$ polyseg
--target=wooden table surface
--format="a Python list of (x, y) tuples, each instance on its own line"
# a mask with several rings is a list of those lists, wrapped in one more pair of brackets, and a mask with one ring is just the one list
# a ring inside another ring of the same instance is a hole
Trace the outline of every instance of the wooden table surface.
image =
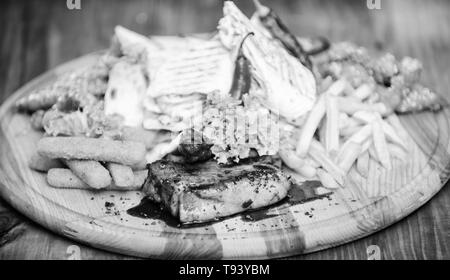
[[(145, 34), (172, 35), (183, 33), (206, 32), (214, 30), (222, 13), (220, 0), (182, 1), (119, 1), (81, 0), (81, 10), (69, 10), (64, 0), (46, 1), (0, 1), (0, 104), (17, 89), (34, 77), (57, 65), (87, 53), (108, 47), (114, 26), (119, 24)], [(295, 33), (301, 36), (325, 36), (333, 40), (349, 40), (369, 48), (386, 50), (398, 56), (411, 56), (422, 60), (425, 68), (424, 79), (427, 84), (450, 100), (450, 0), (421, 1), (403, 0), (381, 0), (381, 10), (367, 9), (367, 0), (349, 0), (345, 1), (325, 0), (312, 0), (306, 1), (284, 0), (271, 4)], [(450, 239), (449, 233), (450, 188), (446, 186), (428, 203), (403, 220), (382, 231), (360, 240), (331, 249), (306, 255), (292, 257), (296, 259), (367, 259), (369, 245), (376, 245), (380, 250), (381, 259), (450, 259), (449, 247)], [(91, 248), (56, 235), (23, 216), (0, 199), (0, 259), (64, 259), (77, 258), (79, 253), (80, 259), (129, 259), (129, 257)], [(235, 1), (249, 15), (252, 11), (251, 0)]]

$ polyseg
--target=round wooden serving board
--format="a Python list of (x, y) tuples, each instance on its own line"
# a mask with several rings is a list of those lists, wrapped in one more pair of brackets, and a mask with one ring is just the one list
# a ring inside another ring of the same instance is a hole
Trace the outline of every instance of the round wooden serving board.
[[(47, 184), (45, 174), (31, 170), (28, 166), (29, 159), (36, 150), (37, 141), (42, 135), (30, 127), (29, 116), (17, 113), (12, 109), (15, 100), (37, 88), (52, 82), (62, 73), (75, 70), (95, 62), (100, 54), (91, 54), (67, 63), (38, 77), (19, 90), (0, 107), (0, 193), (4, 199), (28, 217), (55, 232), (91, 246), (130, 255), (155, 258), (246, 259), (272, 258), (306, 253), (327, 248), (355, 240), (382, 229), (401, 219), (420, 207), (442, 188), (449, 176), (450, 150), (450, 111), (446, 109), (438, 113), (424, 113), (399, 117), (410, 138), (407, 143), (410, 148), (409, 161), (405, 164), (393, 158), (394, 168), (388, 172), (373, 160), (370, 164), (370, 173), (367, 179), (361, 177), (355, 169), (351, 171), (346, 181), (345, 187), (325, 196), (311, 196), (313, 183), (309, 182), (295, 188), (306, 200), (296, 204), (282, 203), (265, 210), (263, 217), (252, 220), (241, 214), (212, 224), (183, 228), (173, 227), (160, 220), (134, 217), (127, 214), (127, 209), (139, 204), (144, 195), (139, 192), (122, 192), (54, 189)], [(184, 39), (170, 38), (159, 40), (168, 47), (178, 45)]]

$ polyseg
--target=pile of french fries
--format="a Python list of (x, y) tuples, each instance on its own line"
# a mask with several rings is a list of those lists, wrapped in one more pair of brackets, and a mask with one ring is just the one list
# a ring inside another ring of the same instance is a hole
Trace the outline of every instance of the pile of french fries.
[(367, 178), (369, 171), (369, 162), (371, 158), (375, 160), (382, 166), (388, 170), (392, 168), (392, 158), (395, 157), (406, 163), (408, 150), (405, 132), (398, 119), (385, 105), (370, 98), (375, 88), (368, 84), (364, 84), (356, 89), (352, 88), (344, 78), (331, 83), (319, 97), (304, 123), (294, 151), (280, 151), (280, 156), (286, 165), (304, 178), (318, 178), (326, 188), (336, 189), (344, 186), (344, 181), (350, 169), (354, 166), (360, 175)]

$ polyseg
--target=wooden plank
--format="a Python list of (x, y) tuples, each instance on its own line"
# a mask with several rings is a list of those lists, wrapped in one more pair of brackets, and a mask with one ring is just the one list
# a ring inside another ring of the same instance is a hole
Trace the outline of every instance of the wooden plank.
[[(52, 11), (47, 20), (50, 24), (48, 38), (42, 41), (48, 42), (46, 63), (32, 63), (33, 59), (25, 59), (25, 51), (34, 57), (38, 54), (25, 50), (35, 46), (22, 38), (23, 26), (31, 23), (21, 21), (25, 1), (17, 5), (10, 4), (2, 10), (8, 15), (6, 24), (1, 24), (0, 34), (6, 34), (1, 43), (1, 51), (0, 100), (3, 100), (20, 85), (47, 67), (51, 67), (87, 52), (107, 46), (114, 23), (120, 23), (144, 33), (156, 33), (175, 34), (181, 30), (185, 32), (208, 31), (213, 29), (220, 14), (219, 4), (214, 2), (190, 4), (171, 1), (135, 1), (126, 6), (117, 1), (113, 2), (96, 1), (94, 5), (86, 1), (88, 9), (73, 12), (66, 10), (63, 3), (54, 3), (44, 7)], [(405, 1), (383, 1), (382, 11), (368, 11), (365, 7), (365, 1), (352, 1), (350, 5), (342, 1), (281, 1), (273, 3), (274, 7), (298, 34), (307, 35), (326, 35), (335, 40), (349, 39), (367, 47), (378, 46), (399, 55), (409, 55), (420, 58), (425, 64), (425, 80), (439, 92), (445, 93), (450, 85), (449, 55), (445, 55), (450, 44), (449, 31), (449, 1)], [(334, 249), (306, 256), (301, 258), (366, 258), (366, 245), (375, 244), (380, 245), (383, 258), (431, 258), (448, 257), (447, 233), (448, 219), (449, 191), (446, 187), (433, 201), (408, 218), (395, 226), (362, 240)], [(49, 256), (58, 258), (62, 255), (53, 254), (50, 245), (32, 257), (42, 257)], [(149, 10), (148, 20), (141, 24), (136, 21), (136, 16), (142, 12)], [(39, 243), (32, 238), (28, 241), (29, 246), (39, 248)], [(198, 12), (206, 16), (199, 20), (191, 15)], [(82, 246), (82, 253), (86, 250), (102, 255), (101, 251), (96, 251)], [(247, 12), (251, 11), (251, 5), (246, 4), (244, 8)], [(5, 248), (1, 247), (0, 252), (2, 258)], [(45, 231), (41, 231), (38, 236), (43, 236)], [(36, 18), (43, 18), (41, 12)], [(85, 257), (95, 257), (86, 253)]]
[[(274, 208), (276, 215), (263, 221), (253, 222), (235, 217), (218, 222), (209, 230), (204, 226), (182, 229), (169, 226), (158, 220), (144, 220), (129, 216), (125, 211), (139, 202), (143, 196), (140, 192), (92, 192), (84, 190), (65, 190), (52, 188), (47, 184), (44, 174), (30, 170), (28, 164), (41, 135), (30, 127), (28, 116), (15, 112), (11, 108), (14, 100), (29, 93), (32, 89), (52, 82), (54, 78), (62, 73), (72, 71), (83, 65), (93, 64), (99, 55), (90, 55), (65, 64), (36, 79), (13, 95), (0, 109), (1, 139), (0, 181), (4, 182), (0, 192), (4, 199), (32, 219), (58, 233), (92, 246), (130, 255), (160, 258), (272, 258), (313, 251), (335, 246), (362, 237), (379, 230), (404, 217), (419, 207), (434, 195), (442, 186), (439, 172), (450, 163), (450, 156), (433, 160), (435, 166), (428, 165), (429, 157), (436, 158), (436, 149), (425, 150), (429, 155), (425, 154), (414, 141), (424, 142), (423, 147), (434, 147), (441, 142), (442, 150), (448, 151), (450, 140), (446, 137), (440, 141), (441, 131), (450, 131), (449, 122), (436, 122), (443, 112), (420, 118), (424, 123), (414, 119), (409, 125), (413, 131), (425, 131), (426, 127), (439, 126), (436, 134), (428, 134), (425, 140), (419, 137), (407, 141), (410, 157), (406, 165), (397, 165), (389, 172), (375, 163), (371, 164), (368, 179), (358, 178), (357, 172), (350, 173), (351, 180), (347, 181), (345, 190), (335, 192), (330, 198), (333, 202), (324, 205), (321, 201), (306, 202), (302, 206), (285, 204)], [(305, 216), (305, 208), (320, 209), (314, 220), (308, 220)], [(391, 187), (398, 175), (404, 179), (405, 184), (395, 188)], [(114, 210), (105, 209), (106, 203), (114, 203)], [(251, 240), (264, 240), (265, 246)], [(362, 189), (363, 184), (371, 187)], [(442, 177), (449, 177), (446, 172)]]

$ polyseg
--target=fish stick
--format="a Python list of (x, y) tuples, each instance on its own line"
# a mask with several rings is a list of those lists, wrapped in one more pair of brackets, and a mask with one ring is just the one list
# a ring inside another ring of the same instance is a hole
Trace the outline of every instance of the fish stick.
[[(75, 189), (92, 189), (92, 188), (75, 175), (70, 169), (60, 168), (54, 168), (50, 169), (47, 175), (47, 181), (49, 185), (56, 188)], [(108, 186), (103, 190), (118, 190), (125, 191), (140, 190), (147, 177), (148, 170), (141, 170), (134, 172), (134, 182), (132, 186), (128, 187), (119, 187), (113, 184)]]
[(170, 133), (165, 133), (160, 131), (150, 130), (146, 130), (142, 128), (132, 127), (124, 127), (122, 130), (121, 139), (127, 141), (140, 142), (144, 144), (147, 150), (152, 148), (158, 143), (166, 140), (170, 140)]
[(130, 141), (121, 141), (98, 138), (72, 137), (43, 137), (38, 144), (38, 153), (44, 156), (51, 158), (76, 159), (83, 159), (119, 163), (125, 165), (132, 166), (141, 163), (145, 158), (146, 149), (144, 144), (142, 143)]
[(131, 167), (126, 166), (124, 165), (113, 163), (107, 163), (107, 168), (109, 171), (115, 185), (119, 187), (131, 187), (134, 183), (134, 175), (132, 170)]
[(107, 169), (102, 166), (99, 162), (91, 160), (64, 160), (64, 162), (70, 169), (75, 175), (88, 185), (93, 188), (98, 189), (103, 189), (110, 185), (112, 180), (110, 175)]
[(52, 159), (48, 158), (37, 153), (33, 154), (31, 158), (29, 163), (29, 167), (37, 171), (46, 172), (51, 169), (54, 168), (60, 168), (64, 167), (63, 163), (60, 160), (56, 159)]
[(142, 161), (134, 165), (130, 166), (133, 171), (141, 170), (146, 169), (147, 164), (147, 160), (144, 158)]

